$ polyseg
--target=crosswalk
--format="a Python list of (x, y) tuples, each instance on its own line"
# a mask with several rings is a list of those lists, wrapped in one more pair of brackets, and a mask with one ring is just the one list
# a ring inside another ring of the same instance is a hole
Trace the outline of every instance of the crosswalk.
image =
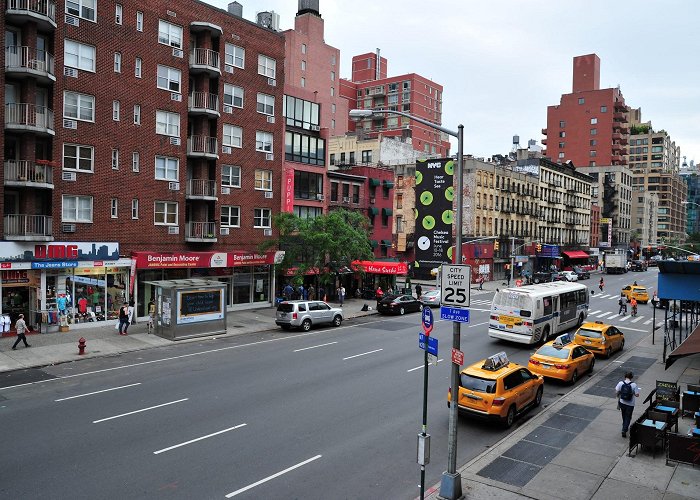
[(643, 325), (650, 325), (653, 321), (653, 317), (638, 314), (635, 318), (628, 313), (624, 315), (617, 314), (609, 311), (608, 312), (604, 312), (600, 310), (593, 310), (588, 313), (589, 318), (593, 317), (597, 319), (604, 319), (607, 321), (614, 320), (622, 322), (638, 323), (644, 320)]

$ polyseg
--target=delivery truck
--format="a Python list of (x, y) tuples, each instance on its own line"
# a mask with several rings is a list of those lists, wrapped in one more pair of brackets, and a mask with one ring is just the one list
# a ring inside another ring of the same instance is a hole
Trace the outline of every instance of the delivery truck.
[(626, 255), (622, 254), (605, 254), (605, 269), (607, 274), (621, 274), (627, 272), (627, 260)]

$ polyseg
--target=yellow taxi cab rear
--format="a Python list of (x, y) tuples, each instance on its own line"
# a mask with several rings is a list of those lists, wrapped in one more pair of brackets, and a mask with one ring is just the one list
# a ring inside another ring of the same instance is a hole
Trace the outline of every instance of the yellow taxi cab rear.
[(540, 347), (529, 359), (528, 368), (534, 373), (545, 377), (557, 379), (574, 384), (584, 372), (592, 372), (595, 362), (595, 356), (582, 346), (573, 343), (570, 334), (564, 334)]
[(574, 337), (574, 343), (582, 346), (594, 353), (601, 354), (609, 358), (612, 353), (623, 349), (625, 341), (624, 334), (613, 325), (606, 324), (600, 321), (588, 322), (581, 325)]
[(627, 297), (627, 302), (634, 298), (638, 301), (637, 302), (646, 304), (649, 300), (649, 295), (647, 290), (645, 287), (637, 285), (629, 285), (624, 287), (621, 291), (621, 296)]
[[(505, 352), (500, 352), (463, 369), (460, 374), (460, 385), (457, 403), (460, 412), (479, 418), (501, 421), (507, 428), (511, 426), (516, 416), (528, 409), (540, 404), (542, 397), (544, 379), (526, 368), (515, 363), (509, 362)], [(452, 402), (451, 389), (448, 395), (448, 407)]]

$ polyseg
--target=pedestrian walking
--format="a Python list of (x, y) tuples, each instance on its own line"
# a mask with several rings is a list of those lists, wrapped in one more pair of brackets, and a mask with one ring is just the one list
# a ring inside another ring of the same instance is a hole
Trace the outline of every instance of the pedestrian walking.
[(156, 305), (153, 299), (151, 299), (148, 304), (148, 315), (149, 317), (147, 327), (147, 332), (149, 335), (154, 328), (156, 313)]
[(327, 297), (325, 295), (325, 290), (321, 285), (319, 288), (319, 300), (327, 301)]
[(508, 287), (510, 285), (511, 277), (510, 272), (506, 272), (506, 283)]
[(479, 290), (483, 290), (483, 285), (485, 280), (483, 275), (482, 274), (479, 278)]
[(19, 316), (15, 324), (15, 326), (17, 333), (17, 338), (13, 346), (12, 345), (12, 350), (16, 350), (16, 348), (20, 341), (23, 341), (25, 347), (32, 347), (28, 343), (26, 337), (26, 333), (29, 329), (25, 322), (23, 314), (19, 314)]
[(626, 304), (622, 297), (621, 297), (618, 302), (619, 308), (618, 315), (622, 315), (623, 316), (626, 314), (627, 308)]
[(635, 403), (635, 398), (640, 396), (640, 389), (636, 383), (632, 382), (634, 376), (632, 372), (626, 372), (623, 380), (617, 383), (615, 390), (618, 401), (618, 407), (621, 411), (622, 419), (622, 427), (621, 434), (623, 438), (626, 436), (633, 414)]
[(292, 298), (293, 292), (294, 291), (292, 287), (289, 283), (287, 283), (283, 290), (283, 297), (285, 300), (289, 300)]
[(129, 307), (126, 303), (121, 306), (119, 313), (119, 335), (127, 335), (128, 328), (129, 324)]
[(315, 300), (315, 289), (313, 285), (309, 285), (307, 292), (308, 294), (308, 300)]
[(379, 304), (383, 298), (384, 296), (384, 292), (381, 287), (382, 286), (378, 286), (376, 291), (375, 293), (377, 304)]
[(421, 297), (422, 292), (422, 288), (420, 284), (417, 284), (415, 288), (416, 291), (417, 299), (420, 299)]
[(345, 293), (346, 293), (344, 286), (342, 284), (338, 287), (337, 291), (338, 299), (341, 307), (343, 305), (345, 297)]

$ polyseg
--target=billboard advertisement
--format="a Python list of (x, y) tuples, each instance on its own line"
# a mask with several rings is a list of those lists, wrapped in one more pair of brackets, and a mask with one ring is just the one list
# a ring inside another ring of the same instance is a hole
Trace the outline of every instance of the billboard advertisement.
[(455, 163), (454, 159), (443, 159), (418, 160), (416, 164), (416, 200), (415, 217), (416, 221), (415, 232), (415, 253), (414, 276), (422, 278), (430, 279), (432, 269), (444, 263), (452, 262), (452, 228), (454, 221), (453, 201), (454, 195), (453, 178)]
[(599, 247), (604, 248), (610, 248), (612, 245), (612, 218), (600, 218), (601, 238), (599, 242)]

